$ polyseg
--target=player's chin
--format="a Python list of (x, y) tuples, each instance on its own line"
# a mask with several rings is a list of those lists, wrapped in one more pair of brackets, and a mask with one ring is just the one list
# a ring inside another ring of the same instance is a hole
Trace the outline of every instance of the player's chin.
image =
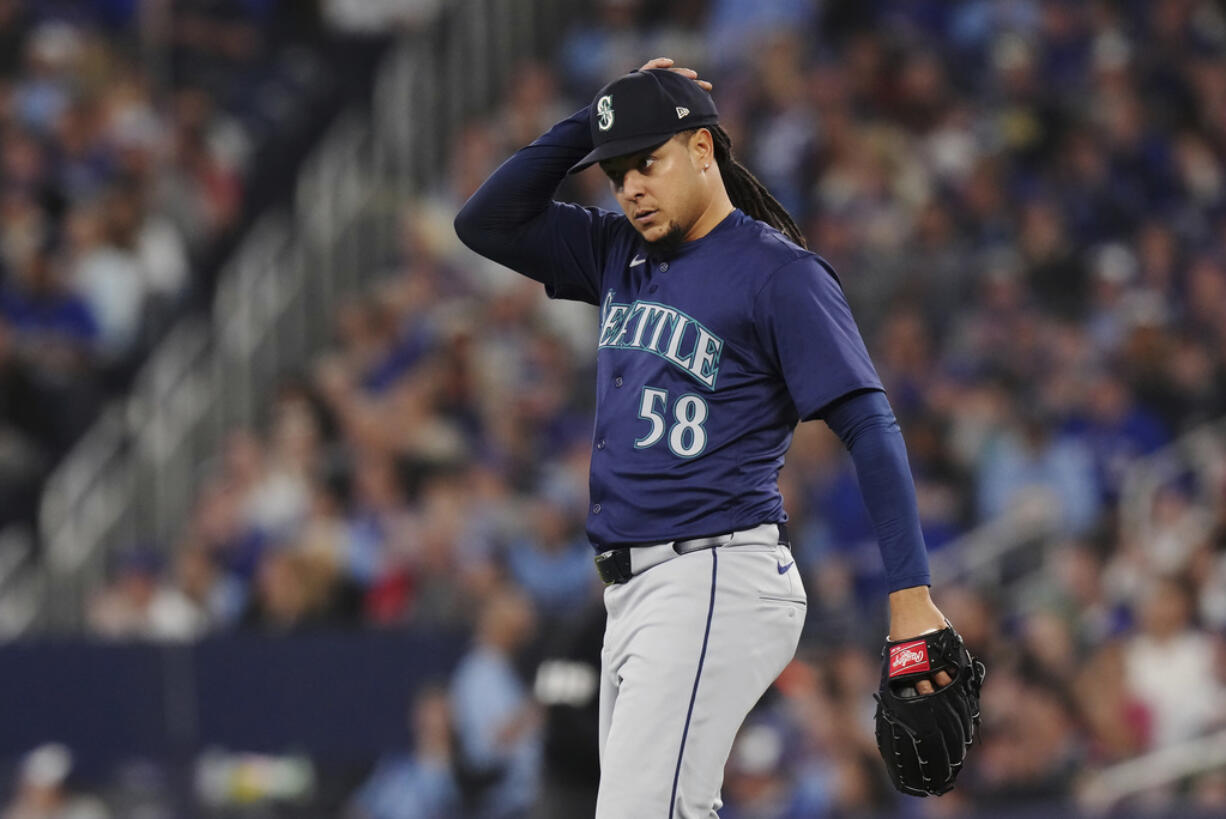
[(644, 239), (654, 254), (664, 257), (673, 256), (684, 242), (685, 231), (674, 222), (669, 222), (659, 226), (658, 230), (652, 231), (650, 235), (643, 233)]
[(631, 223), (644, 239), (648, 241), (663, 235), (664, 223), (654, 221), (644, 224), (631, 218)]
[(654, 218), (650, 223), (643, 225), (636, 224), (636, 228), (645, 241), (651, 243), (665, 238), (669, 233), (672, 226), (669, 221), (656, 214)]

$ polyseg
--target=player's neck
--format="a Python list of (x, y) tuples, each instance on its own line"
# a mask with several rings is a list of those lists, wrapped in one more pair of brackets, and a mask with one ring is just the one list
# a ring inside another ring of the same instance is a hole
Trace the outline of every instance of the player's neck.
[(732, 204), (726, 192), (721, 190), (718, 195), (713, 196), (707, 207), (686, 234), (684, 241), (688, 242), (703, 238), (724, 220), (734, 209)]

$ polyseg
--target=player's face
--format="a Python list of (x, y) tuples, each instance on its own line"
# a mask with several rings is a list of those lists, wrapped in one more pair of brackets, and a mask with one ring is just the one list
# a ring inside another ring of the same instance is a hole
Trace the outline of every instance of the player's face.
[(602, 161), (601, 166), (610, 180), (613, 192), (628, 219), (647, 242), (665, 245), (682, 241), (703, 210), (699, 206), (700, 193), (695, 163), (691, 156), (687, 138), (674, 138), (655, 148), (635, 154)]

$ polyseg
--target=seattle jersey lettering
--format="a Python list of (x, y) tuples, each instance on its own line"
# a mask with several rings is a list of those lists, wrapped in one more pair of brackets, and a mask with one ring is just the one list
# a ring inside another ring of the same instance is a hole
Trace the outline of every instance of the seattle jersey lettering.
[(644, 351), (663, 358), (709, 389), (714, 390), (718, 374), (720, 356), (724, 342), (698, 321), (673, 307), (653, 302), (638, 300), (630, 304), (613, 303), (614, 291), (608, 290), (601, 311), (602, 319), (598, 347)]

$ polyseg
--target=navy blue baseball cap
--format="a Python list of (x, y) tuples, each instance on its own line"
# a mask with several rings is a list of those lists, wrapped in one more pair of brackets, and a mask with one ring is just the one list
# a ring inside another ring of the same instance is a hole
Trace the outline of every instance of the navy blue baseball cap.
[(661, 145), (678, 132), (713, 125), (718, 122), (718, 113), (711, 95), (693, 80), (667, 69), (635, 70), (608, 84), (598, 92), (591, 105), (590, 126), (594, 149), (570, 169), (569, 173), (578, 172), (599, 161), (640, 152)]

